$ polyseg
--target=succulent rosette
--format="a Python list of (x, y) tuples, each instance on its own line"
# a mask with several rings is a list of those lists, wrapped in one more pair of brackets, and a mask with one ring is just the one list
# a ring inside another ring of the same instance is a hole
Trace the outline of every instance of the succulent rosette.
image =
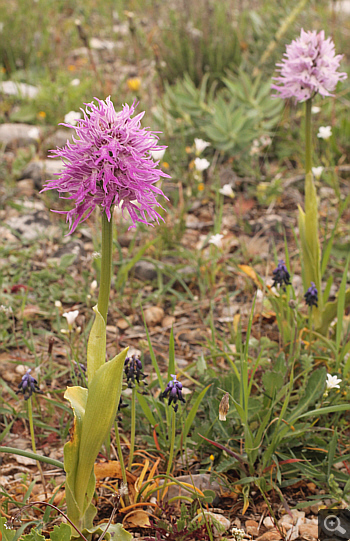
[(54, 211), (67, 215), (71, 233), (76, 229), (77, 225), (87, 219), (98, 205), (103, 209), (110, 221), (112, 205), (119, 205), (125, 218), (125, 211), (129, 213), (132, 223), (131, 228), (136, 226), (136, 221), (151, 225), (155, 221), (164, 220), (154, 207), (161, 207), (157, 200), (158, 195), (165, 197), (162, 191), (156, 184), (161, 178), (170, 176), (157, 168), (158, 162), (152, 158), (151, 151), (164, 150), (165, 146), (158, 146), (156, 133), (140, 126), (144, 111), (133, 117), (136, 107), (135, 102), (131, 106), (124, 104), (120, 112), (116, 112), (112, 101), (108, 96), (105, 101), (95, 98), (97, 105), (93, 102), (86, 104), (82, 119), (77, 120), (77, 125), (62, 124), (75, 130), (76, 136), (62, 148), (51, 151), (51, 158), (60, 157), (64, 164), (63, 169), (56, 179), (47, 181), (43, 191), (56, 189), (61, 197), (75, 201), (75, 207), (68, 211)]
[(343, 55), (336, 55), (334, 43), (331, 38), (325, 39), (325, 35), (323, 30), (318, 33), (315, 31), (310, 31), (306, 32), (302, 29), (299, 37), (286, 46), (286, 52), (281, 63), (277, 64), (280, 76), (274, 78), (277, 84), (273, 84), (271, 87), (279, 92), (275, 97), (288, 98), (293, 98), (298, 102), (302, 102), (311, 98), (318, 93), (323, 96), (330, 96), (335, 89), (338, 82), (347, 78), (346, 72), (337, 72)]

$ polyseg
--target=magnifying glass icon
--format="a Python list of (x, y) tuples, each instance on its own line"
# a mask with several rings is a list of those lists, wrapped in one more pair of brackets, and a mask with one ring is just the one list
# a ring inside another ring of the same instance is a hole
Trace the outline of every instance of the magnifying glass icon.
[(341, 526), (341, 523), (339, 517), (335, 515), (330, 515), (325, 518), (324, 522), (324, 526), (328, 531), (333, 532), (338, 532), (341, 534), (345, 534), (346, 530)]

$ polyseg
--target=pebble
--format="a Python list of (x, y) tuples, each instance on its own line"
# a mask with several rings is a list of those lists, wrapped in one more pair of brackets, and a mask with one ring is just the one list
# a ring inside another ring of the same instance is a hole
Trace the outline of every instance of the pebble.
[(273, 529), (266, 532), (262, 535), (258, 537), (256, 541), (277, 541), (281, 539), (282, 539), (281, 535), (278, 530)]
[(39, 88), (29, 84), (16, 82), (12, 81), (2, 81), (0, 84), (0, 92), (7, 95), (18, 96), (31, 99), (35, 98), (38, 94)]
[(44, 160), (35, 160), (31, 162), (22, 170), (19, 180), (31, 178), (34, 182), (35, 187), (39, 190), (43, 188), (43, 183), (47, 180), (54, 179), (56, 175), (61, 173), (63, 167), (63, 163), (56, 159), (48, 159)]
[[(35, 136), (34, 126), (32, 125), (21, 123), (5, 123), (0, 125), (0, 142), (6, 151), (8, 150), (26, 146), (33, 144), (37, 145), (37, 139)], [(40, 128), (37, 128), (40, 135)]]
[(274, 522), (271, 517), (268, 516), (264, 518), (263, 522), (264, 526), (268, 529), (270, 529), (274, 528), (275, 525)]
[(301, 524), (299, 527), (299, 533), (300, 537), (312, 539), (317, 539), (318, 537), (318, 525), (316, 524)]
[(34, 240), (41, 236), (46, 237), (53, 235), (56, 231), (56, 227), (52, 226), (47, 213), (44, 211), (37, 211), (32, 213), (19, 215), (11, 218), (6, 221), (6, 224), (19, 234), (22, 241), (25, 240), (29, 241)]
[(254, 538), (258, 537), (259, 533), (259, 527), (258, 522), (257, 522), (253, 520), (247, 520), (245, 523), (245, 527), (247, 534), (251, 535)]
[(162, 308), (157, 306), (155, 306), (145, 309), (144, 313), (145, 321), (148, 327), (149, 326), (154, 326), (162, 321), (164, 317), (164, 311)]

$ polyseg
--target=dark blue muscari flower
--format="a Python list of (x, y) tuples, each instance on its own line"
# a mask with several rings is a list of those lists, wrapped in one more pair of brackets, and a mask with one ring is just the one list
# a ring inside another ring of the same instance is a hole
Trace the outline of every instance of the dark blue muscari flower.
[(177, 412), (178, 408), (178, 399), (184, 403), (185, 403), (185, 399), (183, 398), (182, 391), (182, 384), (176, 379), (176, 375), (170, 375), (174, 379), (171, 381), (169, 381), (163, 393), (160, 394), (160, 399), (168, 398), (168, 405), (173, 404), (174, 411)]
[(142, 364), (140, 359), (135, 355), (130, 356), (132, 357), (127, 357), (125, 361), (125, 365), (124, 370), (126, 375), (128, 387), (131, 388), (135, 385), (135, 379), (138, 384), (142, 383), (141, 377), (144, 378), (145, 376), (142, 370)]
[(308, 289), (304, 296), (305, 301), (307, 305), (311, 307), (313, 306), (317, 307), (318, 305), (318, 292), (314, 282), (311, 282), (311, 286)]
[(38, 383), (36, 379), (30, 375), (31, 369), (27, 370), (27, 371), (22, 378), (21, 382), (18, 387), (19, 390), (15, 393), (18, 394), (23, 393), (25, 400), (29, 399), (32, 395), (33, 393), (40, 392), (40, 387), (39, 389)]
[(283, 287), (285, 286), (283, 285), (289, 285), (291, 284), (290, 279), (290, 275), (285, 264), (283, 260), (279, 260), (277, 268), (273, 270), (273, 286), (276, 288), (277, 284)]

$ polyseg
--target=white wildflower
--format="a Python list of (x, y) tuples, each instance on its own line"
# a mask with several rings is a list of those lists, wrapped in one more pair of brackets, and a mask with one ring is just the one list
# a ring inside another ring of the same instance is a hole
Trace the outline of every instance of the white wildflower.
[(71, 328), (76, 319), (79, 314), (79, 310), (73, 310), (75, 311), (66, 312), (61, 315), (67, 319), (68, 327), (70, 327)]
[(324, 169), (324, 167), (323, 166), (319, 166), (317, 167), (312, 167), (312, 172), (316, 179), (320, 179), (321, 176)]
[(225, 184), (219, 191), (222, 195), (227, 196), (233, 198), (235, 197), (234, 191), (233, 190), (231, 184)]
[(61, 301), (57, 300), (56, 300), (54, 304), (55, 304), (55, 307), (60, 308), (58, 309), (62, 308), (62, 304)]
[(38, 128), (36, 127), (32, 127), (28, 132), (28, 137), (35, 140), (39, 140), (40, 138), (40, 132)]
[(200, 172), (204, 171), (205, 170), (210, 166), (210, 162), (206, 159), (197, 157), (194, 161), (195, 169)]
[(318, 114), (321, 110), (321, 108), (317, 106), (312, 106), (311, 111), (312, 114)]
[(210, 143), (205, 141), (201, 139), (195, 138), (194, 140), (196, 153), (199, 154), (205, 150), (209, 145), (210, 147)]
[(161, 160), (163, 158), (166, 149), (163, 149), (159, 150), (155, 150), (151, 151), (152, 158), (157, 161)]
[(341, 383), (342, 380), (336, 377), (338, 376), (334, 375), (336, 376), (332, 376), (329, 374), (327, 374), (327, 380), (326, 382), (327, 390), (330, 390), (334, 388), (340, 388), (339, 383)]
[(331, 126), (321, 126), (319, 129), (317, 136), (317, 137), (325, 140), (329, 139), (332, 135), (332, 133)]
[(81, 118), (82, 114), (81, 112), (70, 111), (70, 112), (65, 115), (64, 120), (65, 123), (74, 126), (76, 125), (78, 120)]
[(92, 294), (96, 289), (98, 285), (96, 280), (93, 280), (90, 285), (90, 290)]
[(76, 78), (74, 79), (70, 82), (71, 87), (72, 86), (79, 86), (80, 84), (80, 79)]
[(220, 234), (215, 234), (210, 237), (208, 241), (211, 244), (213, 244), (217, 246), (217, 247), (221, 247), (222, 245), (222, 239), (224, 235)]

